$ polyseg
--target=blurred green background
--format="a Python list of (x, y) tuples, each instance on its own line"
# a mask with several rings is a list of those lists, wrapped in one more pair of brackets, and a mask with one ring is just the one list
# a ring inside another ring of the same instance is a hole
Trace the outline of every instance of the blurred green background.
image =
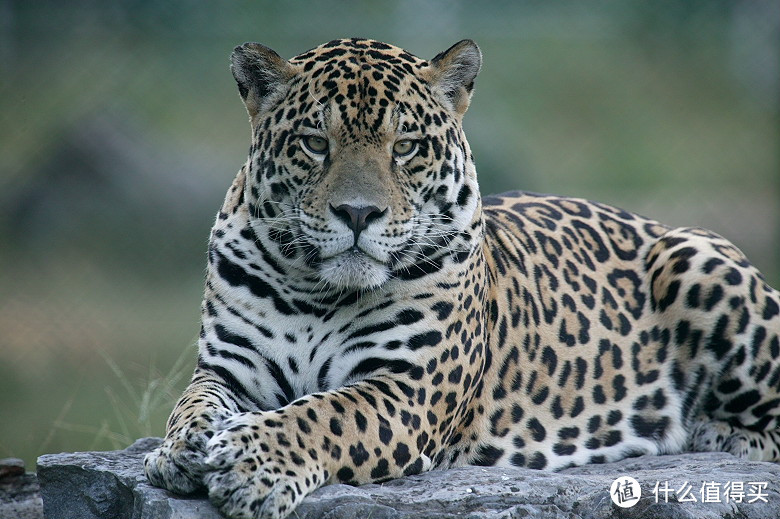
[(750, 256), (776, 287), (780, 284), (780, 114), (780, 1), (520, 1), (482, 2), (432, 0), (280, 2), (106, 1), (0, 1), (0, 381), (0, 457), (23, 456), (30, 467), (39, 453), (122, 447), (140, 435), (163, 435), (164, 421), (193, 368), (208, 230), (225, 192), (248, 149), (250, 128), (227, 64), (232, 47), (245, 41), (260, 41), (287, 58), (335, 37), (366, 36), (397, 44), (422, 57), (431, 57), (462, 38), (475, 38), (484, 52), (484, 64), (466, 123), (484, 193), (518, 188), (594, 198), (679, 225), (703, 225), (729, 237)]

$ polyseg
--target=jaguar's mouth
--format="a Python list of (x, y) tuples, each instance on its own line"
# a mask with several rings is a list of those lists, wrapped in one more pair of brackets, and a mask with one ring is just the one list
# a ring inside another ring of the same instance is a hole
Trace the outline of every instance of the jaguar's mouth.
[(383, 265), (385, 262), (380, 256), (380, 251), (373, 251), (368, 248), (363, 246), (363, 244), (354, 243), (346, 246), (342, 245), (339, 249), (326, 251), (321, 250), (320, 256), (324, 261), (336, 258), (353, 258), (357, 259), (364, 258)]
[(356, 247), (354, 247), (323, 260), (320, 266), (320, 275), (322, 279), (332, 286), (342, 288), (373, 289), (377, 288), (386, 282), (390, 276), (389, 268), (382, 262)]

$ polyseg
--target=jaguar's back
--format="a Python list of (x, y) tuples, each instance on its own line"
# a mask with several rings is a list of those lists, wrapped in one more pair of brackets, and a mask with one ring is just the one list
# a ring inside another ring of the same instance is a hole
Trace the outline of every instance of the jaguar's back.
[(486, 405), (491, 438), (483, 449), (496, 460), (537, 468), (561, 468), (572, 464), (599, 463), (641, 454), (675, 453), (690, 448), (697, 450), (725, 450), (755, 459), (780, 459), (777, 440), (780, 374), (778, 295), (735, 247), (721, 237), (701, 229), (675, 229), (613, 207), (577, 199), (517, 193), (485, 198), (486, 254), (496, 281), (494, 294), (501, 317), (490, 342), (500, 368), (488, 376)]

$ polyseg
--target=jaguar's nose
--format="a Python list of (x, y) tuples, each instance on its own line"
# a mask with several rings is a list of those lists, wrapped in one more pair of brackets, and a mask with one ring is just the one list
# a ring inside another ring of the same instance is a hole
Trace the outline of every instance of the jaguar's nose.
[(353, 232), (356, 245), (360, 233), (368, 227), (371, 223), (385, 215), (387, 212), (387, 208), (382, 210), (375, 206), (371, 205), (358, 207), (348, 204), (342, 204), (335, 207), (331, 203), (330, 209), (336, 217), (343, 221)]

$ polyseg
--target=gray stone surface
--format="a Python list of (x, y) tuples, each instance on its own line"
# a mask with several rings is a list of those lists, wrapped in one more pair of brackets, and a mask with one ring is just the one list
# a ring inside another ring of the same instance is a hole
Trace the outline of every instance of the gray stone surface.
[(51, 519), (218, 519), (220, 515), (205, 498), (187, 498), (175, 495), (150, 485), (143, 474), (143, 458), (145, 454), (161, 443), (159, 438), (146, 438), (137, 441), (125, 450), (120, 451), (55, 454), (41, 456), (38, 460), (38, 478), (40, 483), (45, 517)]
[[(466, 467), (408, 477), (382, 484), (357, 487), (333, 485), (320, 489), (307, 498), (291, 517), (302, 519), (436, 519), (452, 518), (475, 519), (500, 518), (645, 518), (722, 518), (775, 519), (780, 517), (780, 464), (741, 461), (726, 453), (634, 458), (615, 463), (571, 468), (557, 474), (523, 469)], [(142, 470), (143, 455), (159, 443), (159, 439), (149, 438), (140, 440), (124, 451), (46, 455), (38, 459), (38, 471), (46, 519), (84, 519), (103, 518), (128, 519), (217, 519), (219, 513), (202, 497), (183, 498), (151, 486), (145, 480)], [(633, 508), (619, 509), (610, 499), (609, 488), (617, 476), (633, 476), (641, 485), (642, 497)], [(744, 483), (745, 494), (741, 503), (725, 500), (723, 484)], [(718, 489), (718, 502), (702, 502), (702, 486)], [(653, 491), (657, 482), (663, 487), (666, 481), (671, 490), (666, 504), (662, 492), (657, 503)], [(695, 502), (679, 502), (685, 494), (674, 491), (689, 486)], [(767, 483), (755, 503), (756, 493), (752, 482)]]
[(23, 460), (9, 458), (0, 460), (0, 519), (43, 519), (43, 507), (40, 495), (38, 482), (35, 474), (25, 472)]

